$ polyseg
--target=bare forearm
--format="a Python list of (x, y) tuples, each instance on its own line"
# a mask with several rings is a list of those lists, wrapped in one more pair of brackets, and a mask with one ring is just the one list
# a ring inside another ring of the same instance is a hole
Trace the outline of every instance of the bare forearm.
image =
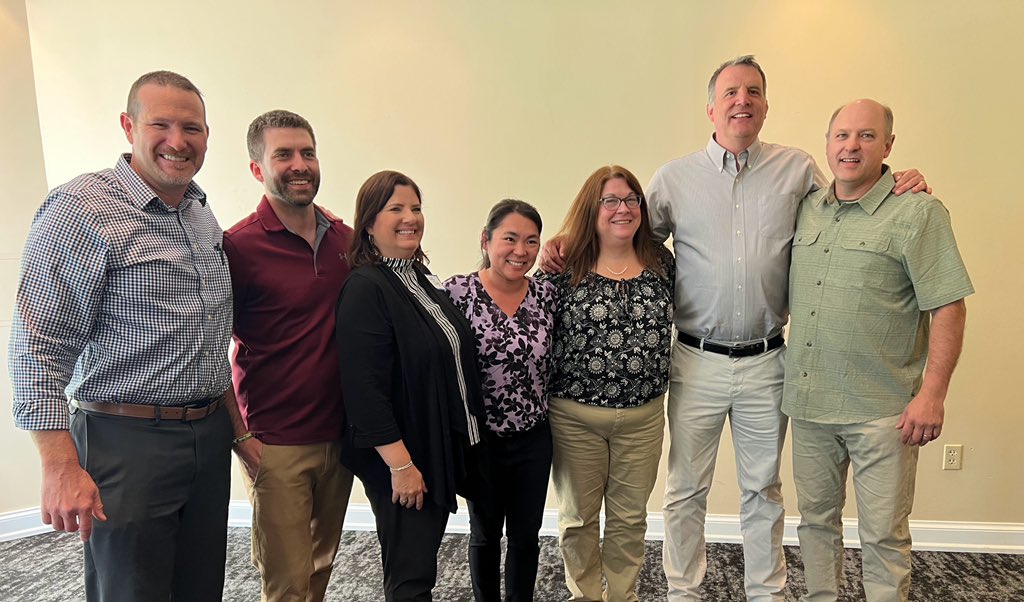
[(944, 398), (948, 389), (950, 380), (961, 353), (966, 316), (966, 306), (962, 299), (931, 311), (931, 320), (928, 356), (922, 390)]
[(38, 450), (44, 472), (50, 467), (66, 466), (70, 464), (79, 465), (79, 459), (78, 454), (68, 430), (38, 430), (31, 432), (31, 437)]
[(225, 391), (223, 402), (228, 413), (233, 430), (234, 437), (238, 437), (249, 431), (242, 417), (234, 391), (233, 385)]
[(374, 447), (387, 465), (392, 468), (400, 468), (412, 462), (411, 456), (401, 439), (392, 443)]

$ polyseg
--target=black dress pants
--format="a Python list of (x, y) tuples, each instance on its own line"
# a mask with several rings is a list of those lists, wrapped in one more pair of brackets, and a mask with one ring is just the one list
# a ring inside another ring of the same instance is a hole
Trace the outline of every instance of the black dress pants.
[(428, 492), (422, 510), (410, 509), (391, 502), (391, 489), (379, 490), (366, 485), (365, 492), (374, 514), (382, 555), (385, 601), (390, 602), (428, 602), (432, 600), (432, 589), (436, 583), (437, 571), (437, 556), (450, 514), (447, 509), (435, 503)]
[(509, 602), (532, 601), (538, 567), (539, 545), (538, 536), (542, 523), (552, 458), (551, 430), (547, 419), (527, 431), (502, 437), (489, 432), (485, 449), (490, 457), (490, 485), (484, 496), (468, 503), (471, 532), (469, 548), (469, 560), (474, 595), (477, 602), (500, 602), (500, 574), (501, 540), (504, 526), (507, 539), (505, 570), (505, 600)]

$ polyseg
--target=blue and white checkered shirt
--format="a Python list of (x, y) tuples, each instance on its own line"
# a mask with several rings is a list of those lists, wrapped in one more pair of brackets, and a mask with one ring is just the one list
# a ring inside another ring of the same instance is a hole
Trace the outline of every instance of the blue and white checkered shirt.
[(177, 210), (167, 206), (130, 167), (130, 154), (122, 155), (115, 168), (81, 176), (53, 190), (35, 215), (24, 250), (9, 350), (9, 366), (14, 394), (15, 425), (28, 430), (69, 429), (68, 398), (97, 402), (185, 405), (221, 393), (231, 385), (227, 350), (232, 328), (232, 289), (227, 263), (222, 251), (222, 231), (206, 202), (205, 193), (193, 182)]

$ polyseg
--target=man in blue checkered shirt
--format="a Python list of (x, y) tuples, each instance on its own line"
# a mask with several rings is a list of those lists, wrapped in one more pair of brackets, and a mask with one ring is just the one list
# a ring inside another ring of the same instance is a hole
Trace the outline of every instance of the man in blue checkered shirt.
[(162, 70), (144, 75), (132, 86), (121, 124), (133, 151), (120, 157), (114, 168), (83, 175), (51, 191), (34, 218), (24, 250), (9, 353), (16, 425), (31, 432), (40, 454), (43, 472), (42, 519), (59, 531), (80, 531), (84, 546), (86, 592), (89, 601), (220, 600), (223, 587), (232, 431), (229, 412), (234, 406), (227, 353), (231, 327), (231, 281), (221, 245), (222, 232), (201, 189), (191, 180), (203, 165), (208, 137), (204, 103), (198, 89), (185, 77)]

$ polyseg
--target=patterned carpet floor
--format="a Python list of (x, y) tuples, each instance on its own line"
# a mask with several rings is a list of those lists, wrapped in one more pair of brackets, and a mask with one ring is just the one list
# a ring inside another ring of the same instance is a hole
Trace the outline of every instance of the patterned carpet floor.
[[(914, 552), (913, 579), (910, 600), (925, 602), (1003, 602), (1024, 601), (1024, 556), (928, 552)], [(81, 547), (73, 535), (51, 533), (0, 543), (0, 602), (84, 602)], [(345, 532), (328, 593), (328, 601), (376, 602), (381, 600), (379, 548), (374, 532)], [(743, 559), (740, 545), (709, 544), (708, 574), (702, 588), (705, 601), (743, 601)], [(259, 576), (249, 562), (249, 529), (229, 528), (229, 545), (224, 602), (247, 602), (259, 600)], [(466, 557), (467, 535), (452, 534), (445, 537), (439, 556), (439, 579), (434, 600), (455, 602), (472, 601)], [(536, 598), (538, 602), (565, 600), (569, 596), (563, 581), (563, 570), (556, 539), (547, 536), (542, 539), (541, 562)], [(645, 565), (639, 581), (638, 595), (641, 602), (666, 600), (666, 584), (661, 569), (661, 542), (648, 541)], [(846, 550), (842, 601), (864, 600), (860, 579), (860, 551)], [(785, 548), (790, 573), (785, 600), (797, 601), (804, 588), (799, 548)]]

